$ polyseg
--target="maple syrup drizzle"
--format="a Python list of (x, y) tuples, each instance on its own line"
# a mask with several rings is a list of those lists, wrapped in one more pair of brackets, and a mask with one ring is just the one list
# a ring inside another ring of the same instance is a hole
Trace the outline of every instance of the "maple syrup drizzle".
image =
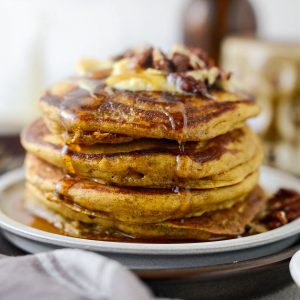
[(66, 174), (56, 183), (55, 188), (55, 195), (60, 199), (66, 202), (72, 202), (70, 199), (69, 191), (77, 182), (76, 178), (73, 176), (69, 174)]
[(184, 102), (178, 100), (174, 103), (175, 105), (175, 115), (180, 117), (175, 119), (172, 114), (168, 113), (169, 118), (171, 127), (177, 133), (178, 137), (177, 141), (178, 145), (178, 151), (176, 157), (176, 177), (175, 179), (177, 182), (176, 186), (171, 190), (180, 196), (180, 206), (179, 208), (180, 214), (185, 215), (190, 212), (192, 196), (191, 192), (189, 187), (179, 188), (179, 184), (182, 179), (185, 180), (190, 177), (191, 167), (191, 162), (185, 150), (185, 141), (187, 140), (188, 120), (185, 104)]
[(80, 122), (73, 122), (78, 119), (80, 120), (83, 116), (82, 112), (84, 109), (85, 105), (92, 106), (97, 105), (99, 101), (95, 95), (97, 88), (101, 83), (101, 80), (87, 79), (79, 79), (74, 81), (79, 85), (75, 89), (62, 96), (62, 100), (59, 107), (61, 123), (64, 128), (63, 136), (65, 143), (62, 148), (60, 153), (63, 163), (66, 175), (56, 183), (55, 194), (61, 199), (65, 201), (69, 200), (69, 191), (78, 180), (76, 177), (76, 169), (74, 165), (72, 153), (81, 151), (81, 145), (73, 144), (70, 138), (69, 132), (70, 130), (75, 132), (76, 135), (83, 131), (80, 127)]
[(158, 244), (175, 243), (185, 243), (200, 242), (195, 240), (173, 240), (165, 238), (163, 239), (137, 238), (115, 229), (100, 228), (99, 226), (84, 224), (82, 227), (79, 223), (79, 229), (73, 229), (68, 224), (64, 224), (64, 218), (61, 219), (57, 214), (35, 200), (32, 203), (33, 195), (27, 195), (26, 200), (29, 200), (29, 202), (24, 199), (19, 197), (20, 193), (11, 195), (9, 201), (6, 201), (5, 213), (15, 220), (32, 227), (44, 231), (52, 233), (76, 237), (86, 239), (117, 242), (136, 243), (154, 243)]
[(71, 175), (75, 174), (75, 169), (73, 164), (71, 147), (71, 146), (66, 144), (62, 147), (61, 152), (61, 156), (64, 164), (64, 168), (67, 174)]
[(72, 155), (73, 151), (80, 152), (80, 147), (79, 145), (71, 144), (72, 145), (65, 144), (62, 148), (60, 153), (61, 155), (62, 160), (64, 164), (64, 169), (66, 173), (56, 184), (55, 187), (55, 195), (59, 198), (65, 201), (69, 200), (69, 191), (72, 187), (74, 185), (78, 182), (79, 179), (77, 177)]
[(103, 100), (96, 96), (97, 91), (103, 84), (103, 80), (98, 79), (84, 78), (80, 78), (78, 79), (73, 79), (75, 86), (74, 90), (69, 91), (62, 95), (60, 95), (61, 101), (59, 107), (61, 124), (64, 129), (63, 135), (67, 143), (70, 143), (71, 139), (70, 140), (69, 132), (79, 133), (83, 131), (80, 125), (80, 121), (83, 121), (90, 116), (85, 116), (85, 107), (98, 107)]

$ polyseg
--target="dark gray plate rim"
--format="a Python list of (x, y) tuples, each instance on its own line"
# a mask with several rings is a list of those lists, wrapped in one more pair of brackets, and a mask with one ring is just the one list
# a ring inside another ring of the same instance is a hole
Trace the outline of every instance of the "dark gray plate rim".
[(278, 253), (266, 256), (239, 262), (233, 263), (220, 264), (218, 265), (205, 267), (205, 266), (190, 268), (177, 268), (171, 269), (171, 268), (156, 270), (133, 270), (138, 276), (144, 279), (149, 280), (179, 279), (184, 279), (197, 277), (197, 278), (201, 277), (202, 279), (206, 278), (217, 277), (222, 277), (228, 275), (239, 274), (243, 272), (249, 272), (253, 271), (272, 268), (282, 264), (289, 264), (290, 260), (295, 253), (300, 250), (300, 240), (297, 244), (282, 251)]

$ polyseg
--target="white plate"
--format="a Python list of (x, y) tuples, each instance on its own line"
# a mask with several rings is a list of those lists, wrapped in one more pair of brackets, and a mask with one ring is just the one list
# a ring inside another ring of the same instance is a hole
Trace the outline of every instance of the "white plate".
[[(300, 218), (280, 228), (264, 233), (252, 236), (221, 241), (194, 243), (158, 244), (127, 243), (99, 241), (74, 238), (46, 232), (24, 225), (12, 219), (3, 212), (3, 205), (4, 201), (8, 201), (11, 196), (9, 193), (17, 193), (21, 198), (24, 186), (20, 183), (24, 181), (23, 170), (20, 169), (6, 174), (0, 180), (0, 227), (4, 229), (4, 233), (14, 244), (27, 251), (32, 252), (37, 252), (49, 250), (54, 248), (67, 247), (86, 249), (93, 251), (100, 252), (121, 261), (127, 265), (140, 267), (142, 265), (146, 267), (152, 266), (165, 265), (166, 257), (168, 261), (167, 265), (171, 264), (179, 266), (209, 265), (253, 258), (274, 253), (282, 250), (291, 245), (299, 238), (300, 228)], [(261, 178), (260, 183), (265, 190), (271, 193), (282, 187), (288, 188), (300, 191), (300, 180), (288, 174), (263, 165), (261, 169)], [(178, 256), (187, 258), (181, 264), (178, 260)], [(20, 186), (14, 189), (13, 186)]]

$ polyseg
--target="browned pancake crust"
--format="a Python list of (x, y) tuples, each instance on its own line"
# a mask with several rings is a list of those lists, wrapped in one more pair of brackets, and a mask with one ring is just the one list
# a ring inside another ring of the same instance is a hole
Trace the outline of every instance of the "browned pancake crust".
[[(135, 224), (109, 220), (100, 218), (95, 216), (92, 211), (81, 213), (78, 207), (66, 204), (62, 202), (59, 203), (47, 200), (42, 194), (34, 195), (29, 192), (27, 207), (36, 215), (43, 218), (48, 215), (48, 221), (63, 230), (65, 234), (81, 238), (96, 239), (104, 239), (103, 233), (109, 234), (106, 238), (114, 238), (115, 233), (120, 231), (133, 238), (146, 239), (154, 239), (158, 243), (160, 239), (165, 240), (198, 240), (205, 241), (230, 238), (236, 237), (244, 233), (246, 227), (262, 209), (267, 201), (263, 191), (260, 187), (256, 187), (243, 202), (238, 203), (230, 208), (207, 213), (199, 217), (195, 217), (186, 219), (171, 220), (160, 223), (152, 224)], [(51, 213), (52, 210), (59, 214)]]
[(197, 141), (209, 139), (238, 127), (248, 118), (256, 115), (260, 110), (253, 100), (243, 94), (218, 91), (211, 91), (212, 99), (201, 96), (171, 94), (160, 92), (141, 92), (117, 91), (107, 92), (104, 88), (103, 80), (77, 78), (53, 87), (45, 93), (40, 102), (44, 117), (50, 120), (49, 124), (56, 124), (49, 129), (56, 133), (69, 132), (80, 132), (79, 136), (84, 132), (106, 132), (127, 135), (136, 137), (163, 138), (181, 141)]
[(126, 143), (134, 140), (138, 138), (130, 136), (120, 134), (112, 133), (105, 133), (98, 131), (81, 131), (83, 130), (69, 131), (71, 132), (65, 131), (61, 132), (57, 127), (57, 124), (50, 119), (44, 116), (44, 121), (47, 127), (52, 129), (52, 131), (59, 133), (66, 144), (81, 144), (89, 146), (99, 143), (102, 144), (115, 144)]
[(66, 173), (74, 173), (83, 177), (99, 178), (107, 182), (123, 186), (160, 187), (169, 187), (176, 186), (180, 187), (205, 188), (223, 186), (238, 183), (250, 173), (257, 169), (262, 159), (262, 151), (259, 140), (249, 128), (244, 127), (215, 138), (206, 142), (188, 142), (180, 148), (177, 142), (165, 140), (141, 139), (130, 143), (115, 145), (95, 145), (91, 147), (72, 145), (65, 147), (62, 140), (50, 134), (43, 122), (39, 119), (23, 131), (22, 142), (26, 150), (56, 166), (64, 169)]
[(83, 209), (88, 209), (95, 212), (102, 217), (126, 222), (147, 223), (160, 222), (168, 219), (195, 216), (199, 216), (205, 212), (231, 206), (245, 198), (257, 184), (258, 180), (258, 171), (254, 172), (246, 177), (243, 181), (235, 185), (212, 189), (205, 189), (201, 190), (193, 189), (173, 189), (125, 187), (119, 187), (106, 184), (98, 180), (89, 179), (65, 175), (61, 170), (29, 154), (26, 159), (26, 177), (28, 184), (37, 189), (49, 199), (55, 202), (62, 200), (67, 203), (75, 204)]

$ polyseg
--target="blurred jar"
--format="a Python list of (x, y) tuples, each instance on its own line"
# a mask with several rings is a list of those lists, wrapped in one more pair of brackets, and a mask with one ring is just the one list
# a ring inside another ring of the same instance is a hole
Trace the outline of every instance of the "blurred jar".
[(250, 93), (256, 96), (258, 102), (262, 109), (261, 115), (250, 122), (252, 126), (262, 137), (264, 141), (266, 154), (265, 159), (267, 163), (294, 173), (300, 175), (300, 45), (269, 42), (244, 38), (232, 37), (225, 40), (222, 47), (222, 66), (227, 70), (232, 71), (243, 87)]
[(257, 28), (256, 20), (256, 16), (251, 4), (248, 0), (189, 0), (184, 17), (184, 42), (187, 46), (194, 47), (199, 47), (203, 49), (217, 62), (219, 61), (220, 49), (221, 42), (225, 36), (229, 35), (250, 36), (254, 36)]

